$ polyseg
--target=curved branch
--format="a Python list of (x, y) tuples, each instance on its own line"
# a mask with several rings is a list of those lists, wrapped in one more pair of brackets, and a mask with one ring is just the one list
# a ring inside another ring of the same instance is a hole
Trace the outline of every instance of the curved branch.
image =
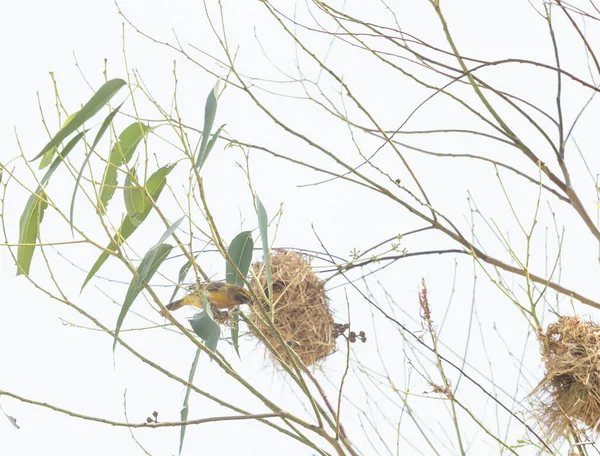
[(139, 428), (149, 428), (174, 427), (208, 423), (212, 422), (231, 421), (250, 420), (254, 419), (259, 420), (270, 418), (281, 418), (285, 415), (282, 413), (271, 413), (251, 415), (239, 415), (212, 417), (185, 421), (165, 422), (153, 422), (133, 423), (121, 422), (83, 414), (42, 402), (26, 398), (7, 391), (0, 390), (0, 396), (5, 396), (13, 398), (22, 402), (41, 407), (76, 418), (106, 424), (116, 427)]

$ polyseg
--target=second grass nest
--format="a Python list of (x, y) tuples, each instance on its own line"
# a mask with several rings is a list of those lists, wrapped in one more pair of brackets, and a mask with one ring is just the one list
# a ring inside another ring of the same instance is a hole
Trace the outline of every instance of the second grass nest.
[(600, 426), (600, 328), (595, 322), (583, 320), (576, 316), (563, 316), (556, 322), (549, 325), (545, 334), (540, 334), (540, 345), (546, 368), (545, 378), (532, 393), (537, 399), (536, 410), (549, 435), (554, 439), (566, 435), (573, 425), (581, 430), (589, 429), (595, 432)]

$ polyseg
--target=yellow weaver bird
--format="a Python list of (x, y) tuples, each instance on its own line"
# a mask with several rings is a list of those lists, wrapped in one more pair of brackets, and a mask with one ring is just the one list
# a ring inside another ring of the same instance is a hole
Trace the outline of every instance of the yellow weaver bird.
[(197, 291), (195, 291), (178, 300), (171, 303), (166, 306), (168, 310), (173, 311), (185, 306), (190, 305), (199, 308), (203, 307), (201, 295), (205, 294), (209, 302), (219, 309), (229, 309), (241, 304), (248, 303), (251, 298), (247, 290), (242, 287), (223, 282), (208, 282), (210, 283), (200, 284)]

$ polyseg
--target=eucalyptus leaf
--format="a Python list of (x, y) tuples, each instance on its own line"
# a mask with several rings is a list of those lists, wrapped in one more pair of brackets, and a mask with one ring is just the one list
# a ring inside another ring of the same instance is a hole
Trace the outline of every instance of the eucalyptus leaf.
[(17, 249), (17, 275), (23, 274), (28, 275), (38, 236), (40, 226), (44, 212), (47, 206), (47, 197), (43, 189), (51, 177), (58, 167), (83, 136), (84, 132), (80, 132), (70, 141), (58, 155), (51, 166), (46, 172), (41, 181), (41, 185), (36, 190), (29, 198), (20, 219), (19, 234), (19, 246)]
[(70, 209), (70, 220), (71, 230), (73, 234), (74, 209), (76, 196), (84, 170), (95, 148), (105, 133), (123, 104), (122, 102), (119, 106), (109, 113), (103, 122), (97, 134), (91, 147), (85, 157), (78, 174), (73, 192)]
[(105, 169), (100, 190), (100, 196), (97, 209), (99, 214), (104, 213), (117, 187), (117, 170), (122, 164), (129, 163), (137, 147), (141, 141), (148, 133), (150, 129), (147, 125), (136, 121), (123, 130), (118, 139), (111, 150), (106, 168)]
[(17, 275), (23, 274), (28, 275), (39, 232), (40, 225), (43, 218), (44, 212), (48, 205), (45, 191), (39, 191), (31, 195), (29, 198), (24, 211), (20, 218), (19, 241), (19, 246), (17, 250)]
[(209, 138), (215, 119), (217, 107), (217, 96), (220, 84), (219, 85), (220, 80), (210, 92), (205, 103), (205, 112), (202, 138), (196, 161), (195, 166), (199, 170), (205, 162), (209, 152), (207, 146), (208, 146)]
[[(166, 165), (153, 173), (146, 183), (146, 188), (149, 194), (152, 196), (152, 200), (157, 201), (166, 183), (167, 176), (175, 165)], [(118, 231), (113, 237), (106, 250), (113, 251), (119, 246), (136, 230), (139, 225), (134, 225), (129, 217), (125, 217)], [(109, 256), (108, 251), (103, 251), (98, 258), (90, 270), (83, 283), (82, 290), (104, 263)], [(152, 204), (148, 202), (140, 218), (142, 222), (146, 219), (152, 209)]]
[(56, 152), (57, 152), (58, 148), (55, 146), (45, 153), (40, 162), (38, 169), (43, 169), (49, 165), (52, 161)]
[(208, 157), (208, 156), (212, 150), (219, 136), (225, 125), (226, 124), (222, 124), (217, 130), (212, 136), (212, 137), (206, 146), (205, 150), (201, 157), (199, 165), (198, 164), (199, 169), (201, 168)]
[(113, 351), (115, 350), (118, 336), (125, 317), (135, 299), (143, 289), (145, 283), (148, 283), (161, 264), (167, 257), (173, 248), (173, 246), (165, 243), (155, 246), (146, 253), (139, 266), (136, 275), (130, 284), (120, 313), (118, 317), (114, 335)]
[[(192, 265), (191, 261), (189, 260), (188, 259), (180, 269), (178, 276), (178, 280), (177, 285), (173, 291), (173, 292), (170, 299), (169, 298), (169, 302), (173, 301), (180, 287), (180, 286), (184, 281)], [(197, 258), (200, 253), (199, 253), (194, 256), (194, 259)]]
[[(232, 240), (228, 249), (228, 254), (232, 261), (239, 270), (243, 277), (247, 276), (252, 259), (252, 257), (254, 246), (250, 231), (245, 231), (240, 233)], [(226, 282), (232, 284), (240, 286), (244, 286), (244, 282), (241, 277), (238, 276), (232, 264), (228, 260), (226, 263)]]
[[(41, 170), (46, 167), (51, 163), (53, 158), (59, 147), (55, 146), (47, 151), (44, 155), (40, 161), (39, 169)], [(74, 118), (77, 113), (77, 111), (72, 114), (64, 121), (62, 126), (63, 128)]]
[[(228, 254), (232, 261), (240, 272), (243, 277), (247, 276), (252, 259), (254, 245), (250, 231), (245, 231), (238, 234), (232, 241), (228, 249)], [(234, 311), (233, 316), (231, 330), (232, 343), (236, 352), (239, 357), (239, 316), (238, 312)], [(239, 286), (244, 286), (244, 282), (241, 277), (237, 274), (231, 262), (227, 259), (226, 266), (226, 282)]]
[(146, 203), (146, 197), (145, 190), (132, 180), (137, 181), (137, 175), (134, 167), (132, 168), (130, 173), (127, 174), (125, 181), (123, 194), (128, 217), (130, 218), (132, 223), (137, 227), (143, 220), (141, 218), (145, 209)]
[[(268, 297), (271, 298), (273, 294), (269, 253), (268, 230), (268, 219), (266, 211), (258, 195), (256, 198), (257, 213), (259, 229), (263, 253), (266, 277), (268, 289)], [(274, 309), (272, 305), (271, 308), (271, 318), (273, 318)]]
[(143, 290), (145, 284), (148, 283), (158, 268), (167, 257), (173, 248), (173, 246), (163, 242), (173, 234), (184, 218), (181, 218), (171, 225), (160, 238), (157, 244), (148, 251), (145, 255), (137, 269), (136, 274), (130, 284), (118, 318), (114, 335), (113, 351), (115, 349), (118, 335), (123, 322), (126, 315), (139, 293)]
[[(181, 421), (183, 422), (187, 421), (189, 413), (189, 399), (191, 391), (191, 385), (193, 382), (201, 351), (200, 349), (197, 349), (190, 371), (188, 378), (188, 383), (182, 409), (181, 408), (180, 415)], [(179, 455), (181, 455), (182, 450), (185, 436), (186, 426), (185, 424), (181, 426), (180, 432), (180, 436)]]
[(191, 326), (193, 330), (205, 343), (206, 347), (215, 353), (220, 335), (220, 327), (211, 317), (207, 311), (204, 311), (196, 314), (193, 318), (189, 320)]
[(42, 150), (32, 161), (35, 161), (53, 148), (57, 146), (72, 133), (73, 133), (110, 101), (110, 99), (127, 83), (121, 79), (113, 79), (103, 84), (100, 88), (78, 112), (69, 123), (56, 133), (56, 134), (46, 145)]

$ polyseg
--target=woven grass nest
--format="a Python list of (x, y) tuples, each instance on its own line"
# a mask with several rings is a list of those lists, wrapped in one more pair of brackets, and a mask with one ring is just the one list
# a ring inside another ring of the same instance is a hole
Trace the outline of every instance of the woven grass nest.
[[(329, 308), (324, 283), (314, 273), (306, 256), (296, 252), (279, 249), (270, 253), (270, 260), (273, 294), (275, 303), (273, 324), (278, 331), (285, 344), (294, 351), (306, 366), (314, 366), (335, 350), (334, 320)], [(269, 302), (265, 297), (267, 289), (266, 269), (264, 263), (259, 262), (252, 265), (253, 273), (257, 280), (252, 281), (253, 292), (261, 299), (252, 303), (249, 318), (255, 327), (250, 326), (251, 332), (258, 337), (261, 332), (274, 349), (271, 355), (277, 362), (292, 365), (289, 353), (275, 331), (271, 328), (269, 323), (271, 308)]]
[(574, 317), (561, 317), (559, 321), (548, 326), (546, 333), (540, 335), (541, 352), (545, 360), (546, 372), (545, 378), (532, 393), (536, 398), (536, 412), (551, 438), (558, 438), (567, 434), (571, 424), (582, 431), (588, 429), (595, 431), (600, 427), (600, 326), (590, 321), (585, 321), (576, 316)]

